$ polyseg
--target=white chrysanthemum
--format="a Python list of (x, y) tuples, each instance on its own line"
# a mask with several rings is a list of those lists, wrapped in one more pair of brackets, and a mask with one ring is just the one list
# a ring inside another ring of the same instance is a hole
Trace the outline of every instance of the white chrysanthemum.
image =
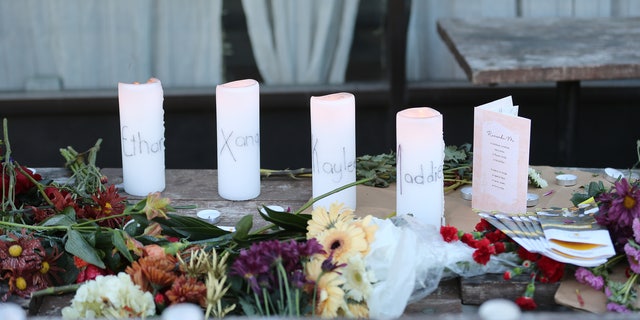
[(366, 270), (364, 259), (359, 255), (354, 255), (348, 258), (347, 266), (342, 270), (345, 281), (343, 287), (346, 297), (355, 301), (366, 301), (369, 297), (372, 291), (372, 283), (376, 281), (373, 272)]
[(125, 318), (151, 316), (155, 315), (155, 305), (151, 293), (142, 291), (138, 286), (133, 283), (129, 275), (121, 272), (117, 276), (113, 275), (107, 276), (99, 276), (94, 280), (86, 282), (79, 287), (73, 299), (70, 307), (66, 307), (62, 309), (62, 314), (64, 319), (77, 319), (107, 317), (114, 318)]
[(546, 180), (542, 178), (541, 174), (536, 170), (530, 167), (528, 169), (528, 177), (529, 183), (533, 185), (538, 188), (545, 188), (549, 185), (548, 184)]

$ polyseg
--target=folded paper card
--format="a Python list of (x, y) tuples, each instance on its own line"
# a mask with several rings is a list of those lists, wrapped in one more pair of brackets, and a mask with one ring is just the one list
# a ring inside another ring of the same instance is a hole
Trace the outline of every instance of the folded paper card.
[(594, 267), (606, 262), (609, 257), (616, 254), (608, 230), (597, 223), (594, 216), (598, 211), (597, 205), (593, 202), (588, 202), (577, 207), (567, 208), (537, 209), (535, 213), (517, 214), (511, 214), (479, 212), (480, 216), (512, 238), (518, 244), (531, 252), (539, 253), (560, 262), (586, 267)]
[(474, 109), (474, 141), (472, 207), (477, 210), (488, 211), (498, 211), (506, 213), (526, 213), (527, 201), (530, 134), (531, 123), (529, 119), (518, 117), (518, 106), (513, 105), (511, 97), (509, 96), (484, 105), (479, 106)]

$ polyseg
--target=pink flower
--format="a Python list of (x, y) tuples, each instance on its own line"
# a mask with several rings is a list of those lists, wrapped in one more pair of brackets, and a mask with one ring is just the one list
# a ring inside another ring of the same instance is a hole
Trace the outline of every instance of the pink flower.
[(640, 273), (640, 250), (634, 246), (634, 245), (633, 241), (630, 241), (625, 244), (624, 249), (626, 255), (628, 260), (630, 269), (634, 272), (636, 273)]
[(583, 267), (579, 267), (574, 274), (577, 281), (583, 284), (589, 285), (591, 287), (596, 290), (601, 290), (604, 286), (604, 280), (602, 276), (598, 276), (594, 275), (591, 271)]
[(633, 221), (632, 226), (633, 233), (635, 241), (638, 243), (640, 243), (640, 220), (637, 216)]

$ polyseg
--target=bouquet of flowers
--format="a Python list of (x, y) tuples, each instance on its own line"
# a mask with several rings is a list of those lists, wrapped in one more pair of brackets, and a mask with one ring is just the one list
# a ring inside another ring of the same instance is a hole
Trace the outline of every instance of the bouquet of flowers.
[[(617, 255), (609, 259), (606, 263), (594, 268), (578, 268), (575, 272), (575, 277), (578, 282), (588, 285), (599, 291), (604, 291), (608, 301), (606, 310), (625, 313), (640, 310), (640, 303), (637, 299), (637, 288), (640, 271), (640, 180), (636, 179), (619, 178), (610, 189), (606, 189), (601, 181), (590, 183), (586, 189), (586, 193), (575, 193), (572, 200), (575, 204), (592, 197), (597, 201), (599, 208), (599, 213), (595, 216), (598, 223), (608, 228), (614, 245), (616, 249)], [(622, 275), (614, 269), (625, 262), (624, 275)], [(637, 143), (638, 162), (632, 167), (634, 168), (640, 163), (640, 139)]]

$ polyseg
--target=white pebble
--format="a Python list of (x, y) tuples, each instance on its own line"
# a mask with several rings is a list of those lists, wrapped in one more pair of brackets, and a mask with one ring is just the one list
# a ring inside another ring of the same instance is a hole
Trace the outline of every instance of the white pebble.
[(164, 320), (204, 320), (204, 312), (202, 308), (194, 304), (186, 303), (181, 303), (179, 304), (175, 304), (170, 306), (162, 312), (161, 319)]
[(26, 312), (23, 308), (16, 304), (12, 303), (0, 303), (0, 311), (1, 319), (6, 320), (26, 320), (27, 316)]
[(519, 307), (512, 301), (505, 299), (493, 299), (484, 302), (480, 307), (478, 313), (481, 319), (486, 320), (515, 320), (520, 319), (521, 315), (521, 311)]

